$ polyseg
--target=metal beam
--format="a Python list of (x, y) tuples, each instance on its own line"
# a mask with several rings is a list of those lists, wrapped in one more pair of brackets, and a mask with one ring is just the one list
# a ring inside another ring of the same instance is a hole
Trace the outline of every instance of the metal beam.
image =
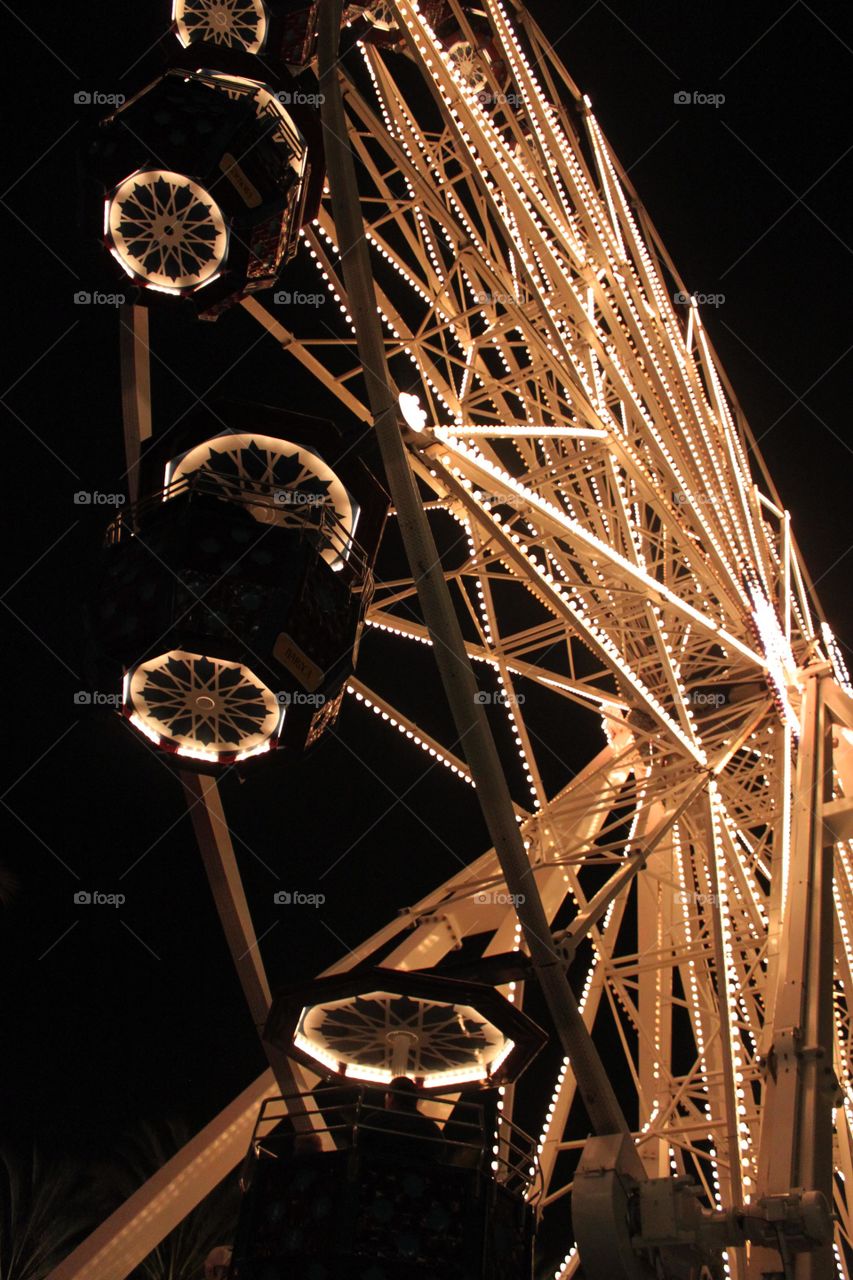
[(823, 805), (823, 820), (825, 831), (825, 838), (831, 843), (849, 840), (853, 839), (853, 798), (845, 796), (828, 802)]
[[(263, 1032), (271, 1002), (271, 994), (222, 803), (216, 779), (208, 775), (183, 772), (180, 777), (187, 796), (190, 815), (215, 904), (236, 970), (254, 1023), (268, 1060), (278, 1082), (282, 1095), (293, 1095), (300, 1087), (294, 1073), (294, 1063), (281, 1051), (263, 1040)], [(309, 1127), (307, 1118), (296, 1114), (293, 1121), (297, 1128)], [(294, 1099), (294, 1111), (302, 1110), (298, 1099)]]
[[(49, 1280), (121, 1280), (243, 1159), (262, 1100), (281, 1091), (269, 1069), (211, 1122), (50, 1274)], [(366, 961), (396, 935), (407, 931), (397, 950), (383, 962), (403, 969), (435, 964), (454, 945), (450, 936), (444, 937), (437, 923), (411, 928), (411, 921), (441, 910), (443, 900), (461, 891), (467, 879), (475, 884), (498, 873), (494, 853), (488, 850), (473, 866), (467, 867), (416, 903), (409, 912), (374, 934), (320, 976), (342, 972)], [(213, 880), (228, 879), (228, 865), (233, 858), (222, 811), (210, 779), (184, 775), (192, 796), (205, 795), (208, 802), (193, 809), (194, 822), (211, 830), (200, 832), (200, 845), (219, 845), (219, 852), (209, 849), (206, 857)], [(577, 790), (608, 786), (607, 765), (613, 753), (609, 746), (570, 784), (562, 798), (567, 803)], [(592, 792), (582, 812), (572, 819), (572, 841), (590, 840), (602, 820)], [(474, 902), (455, 906), (461, 933), (476, 932), (482, 928)], [(243, 983), (251, 1009), (255, 991), (268, 989), (262, 967), (256, 974), (244, 968)], [(222, 919), (226, 934), (239, 947), (241, 934), (248, 940), (251, 921)], [(506, 920), (494, 937), (487, 951), (506, 950), (511, 943), (511, 931)], [(292, 1063), (296, 1089), (309, 1090), (318, 1078)], [(540, 868), (540, 873), (563, 882), (562, 868)], [(550, 894), (549, 910), (554, 913), (561, 898)], [(240, 918), (239, 897), (232, 910)], [(552, 809), (553, 820), (560, 815)]]
[(150, 377), (149, 322), (148, 308), (142, 306), (126, 304), (120, 308), (120, 358), (122, 393), (122, 411), (130, 502), (135, 502), (139, 495), (139, 463), (142, 443), (151, 437), (152, 428)]
[(346, 283), (377, 437), (404, 544), (435, 651), (442, 682), (477, 790), (477, 794), (510, 892), (517, 895), (517, 911), (536, 972), (565, 1053), (571, 1057), (582, 1095), (594, 1128), (600, 1133), (628, 1132), (628, 1126), (607, 1073), (581, 1017), (559, 956), (551, 943), (548, 923), (529, 865), (496, 748), (481, 704), (477, 699), (477, 686), (428, 522), (401, 439), (397, 401), (390, 381), (360, 206), (353, 155), (347, 142), (347, 128), (337, 66), (343, 0), (322, 0), (319, 18), (318, 69), (321, 93), (321, 111), (335, 225), (339, 233), (342, 272)]
[[(245, 1154), (261, 1104), (267, 1096), (292, 1095), (291, 1113), (296, 1130), (314, 1128), (321, 1122), (313, 1112), (306, 1115), (304, 1101), (296, 1095), (314, 1088), (318, 1078), (262, 1040), (271, 1068), (214, 1119), (87, 1238), (51, 1274), (49, 1280), (122, 1280), (233, 1170)], [(270, 991), (221, 802), (216, 781), (207, 775), (184, 773), (180, 776), (188, 799), (191, 818), (220, 920), (255, 1027), (261, 1035), (270, 1003)], [(323, 1146), (333, 1146), (328, 1133), (319, 1135)]]
[[(765, 1090), (758, 1172), (758, 1195), (783, 1194), (796, 1187), (822, 1192), (831, 1205), (833, 1198), (833, 1138), (832, 1111), (838, 1086), (833, 1067), (833, 1027), (832, 994), (834, 938), (833, 867), (834, 849), (823, 820), (823, 806), (832, 795), (832, 732), (825, 704), (832, 678), (824, 664), (807, 671), (794, 795), (790, 874), (772, 1043)], [(827, 1280), (835, 1272), (831, 1244), (796, 1257), (795, 1280)], [(772, 1270), (774, 1254), (753, 1249), (748, 1275), (755, 1280)]]
[(123, 1280), (238, 1164), (247, 1150), (260, 1108), (265, 1098), (277, 1095), (278, 1088), (272, 1072), (267, 1071), (206, 1126), (50, 1273), (49, 1280)]

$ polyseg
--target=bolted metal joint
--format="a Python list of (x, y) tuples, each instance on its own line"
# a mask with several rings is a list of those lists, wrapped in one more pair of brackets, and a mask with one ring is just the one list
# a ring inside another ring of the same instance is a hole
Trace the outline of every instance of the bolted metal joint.
[(774, 1080), (781, 1074), (794, 1069), (800, 1052), (801, 1031), (799, 1027), (784, 1027), (778, 1029), (766, 1062), (766, 1068)]
[(617, 1135), (588, 1139), (574, 1180), (573, 1217), (580, 1258), (587, 1274), (622, 1280), (641, 1280), (653, 1276), (687, 1280), (706, 1267), (715, 1272), (724, 1250), (749, 1243), (777, 1251), (782, 1259), (822, 1249), (833, 1239), (833, 1216), (827, 1199), (820, 1191), (795, 1188), (788, 1193), (764, 1196), (753, 1204), (717, 1210), (706, 1209), (700, 1202), (701, 1189), (688, 1177), (661, 1178), (644, 1181), (638, 1176), (639, 1159), (628, 1135)]

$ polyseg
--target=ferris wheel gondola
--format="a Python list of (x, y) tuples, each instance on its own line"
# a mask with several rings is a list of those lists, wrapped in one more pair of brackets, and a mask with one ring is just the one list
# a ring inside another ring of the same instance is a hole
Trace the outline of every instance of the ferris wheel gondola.
[(190, 303), (201, 316), (212, 317), (245, 295), (272, 286), (296, 250), (298, 235), (322, 184), (322, 147), (310, 143), (303, 130), (314, 136), (305, 109), (285, 107), (286, 93), (277, 85), (226, 71), (174, 67), (135, 95), (99, 126), (89, 163), (102, 191), (104, 244), (124, 275), (135, 286), (137, 300), (149, 303), (169, 297)]
[[(320, 450), (335, 450), (334, 440), (292, 439), (286, 415), (243, 404), (195, 414), (184, 431), (188, 447), (175, 455), (173, 441), (153, 444), (142, 464), (148, 490), (108, 531), (104, 577), (95, 616), (99, 648), (122, 688), (122, 713), (137, 732), (182, 762), (214, 768), (242, 763), (280, 748), (296, 754), (312, 746), (336, 720), (346, 680), (353, 672), (365, 612), (372, 590), (371, 568), (384, 517), (385, 495), (356, 457), (343, 457), (340, 474)], [(220, 424), (229, 416), (234, 427), (198, 441), (199, 431), (211, 420)]]

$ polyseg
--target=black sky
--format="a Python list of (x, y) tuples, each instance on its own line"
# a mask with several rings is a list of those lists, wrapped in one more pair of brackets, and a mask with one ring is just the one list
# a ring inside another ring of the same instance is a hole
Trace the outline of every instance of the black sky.
[[(159, 36), (168, 5), (96, 1), (85, 5), (50, 4), (2, 14), (15, 89), (3, 118), (6, 335), (3, 350), (6, 546), (3, 570), (5, 596), (3, 858), (19, 881), (13, 900), (0, 913), (3, 1115), (10, 1129), (62, 1149), (104, 1149), (135, 1118), (181, 1112), (196, 1127), (234, 1097), (265, 1065), (218, 927), (176, 777), (118, 723), (96, 718), (75, 705), (74, 693), (87, 688), (85, 598), (95, 579), (104, 511), (73, 505), (75, 491), (123, 488), (117, 315), (109, 308), (74, 305), (74, 293), (87, 287), (77, 223), (77, 155), (88, 117), (75, 93), (128, 91), (124, 73)], [(552, 3), (531, 5), (593, 107), (691, 290), (725, 296), (704, 318), (779, 487), (829, 619), (843, 639), (850, 638), (850, 429), (853, 142), (853, 22), (847, 9), (825, 0), (810, 4)], [(351, 707), (334, 742), (297, 769), (223, 783), (264, 956), (274, 983), (308, 977), (333, 960), (487, 844), (473, 799)], [(187, 384), (158, 371), (154, 412), (175, 415), (245, 351), (216, 391), (317, 412), (317, 395), (242, 313), (208, 327), (152, 320), (153, 340)], [(323, 882), (325, 909), (295, 908), (286, 919), (272, 909), (275, 888), (316, 889)], [(79, 887), (126, 894), (121, 909), (76, 907), (72, 896)], [(678, 90), (726, 95), (722, 106), (675, 104)], [(398, 652), (369, 636), (367, 663), (380, 664)], [(601, 745), (596, 733), (567, 749), (579, 764)]]

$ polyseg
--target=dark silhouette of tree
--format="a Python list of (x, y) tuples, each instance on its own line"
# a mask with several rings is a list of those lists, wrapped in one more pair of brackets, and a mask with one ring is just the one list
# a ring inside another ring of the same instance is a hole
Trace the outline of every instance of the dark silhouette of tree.
[(20, 883), (16, 875), (4, 864), (0, 863), (0, 906), (7, 906), (15, 896), (20, 886)]
[[(68, 1158), (45, 1159), (36, 1147), (23, 1153), (11, 1147), (0, 1149), (0, 1280), (42, 1280), (113, 1211), (176, 1154), (192, 1136), (184, 1122), (169, 1121), (157, 1125), (145, 1123), (124, 1140), (115, 1156), (108, 1162), (90, 1162), (85, 1166)], [(236, 1172), (227, 1178), (137, 1266), (130, 1280), (203, 1280), (205, 1258), (213, 1248), (233, 1241), (239, 1211), (240, 1197)]]
[(92, 1177), (83, 1173), (68, 1159), (47, 1162), (34, 1146), (28, 1153), (20, 1153), (12, 1149), (0, 1149), (0, 1280), (42, 1280), (105, 1216), (109, 1208), (105, 1191), (99, 1188)]

